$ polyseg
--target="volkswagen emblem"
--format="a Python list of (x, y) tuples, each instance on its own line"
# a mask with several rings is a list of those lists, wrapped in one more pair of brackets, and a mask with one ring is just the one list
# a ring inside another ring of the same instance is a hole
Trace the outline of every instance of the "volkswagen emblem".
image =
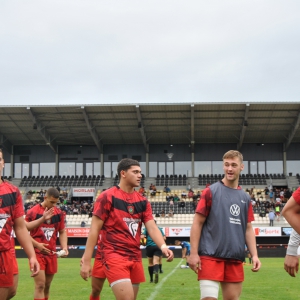
[(230, 213), (234, 216), (239, 216), (240, 212), (240, 207), (236, 204), (232, 204), (234, 205), (231, 205), (230, 209)]

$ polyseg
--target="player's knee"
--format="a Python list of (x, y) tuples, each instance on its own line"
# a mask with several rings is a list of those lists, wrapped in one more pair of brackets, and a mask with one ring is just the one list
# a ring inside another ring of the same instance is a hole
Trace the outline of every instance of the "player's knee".
[(44, 291), (45, 287), (45, 282), (43, 281), (36, 281), (35, 284), (35, 289), (40, 291)]
[(8, 300), (13, 298), (16, 294), (16, 289), (12, 288), (14, 289), (10, 289), (8, 295), (6, 299)]
[(219, 283), (215, 281), (209, 280), (201, 280), (199, 281), (200, 285), (200, 289), (201, 295), (200, 299), (211, 298), (213, 298), (218, 299), (219, 287)]

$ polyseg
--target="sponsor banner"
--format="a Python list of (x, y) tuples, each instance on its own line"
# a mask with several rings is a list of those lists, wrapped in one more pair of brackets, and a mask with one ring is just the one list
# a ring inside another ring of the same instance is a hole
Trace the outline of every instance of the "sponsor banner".
[(89, 232), (89, 228), (66, 228), (67, 232), (67, 236), (70, 237), (87, 237)]
[(281, 227), (254, 227), (255, 236), (280, 236), (282, 235), (281, 231)]
[(75, 197), (94, 197), (95, 193), (95, 188), (73, 188), (73, 194), (71, 194)]
[(190, 235), (190, 227), (166, 227), (165, 229), (165, 233), (166, 237), (189, 237)]
[(282, 235), (285, 236), (290, 236), (291, 232), (292, 232), (292, 228), (290, 227), (282, 227)]

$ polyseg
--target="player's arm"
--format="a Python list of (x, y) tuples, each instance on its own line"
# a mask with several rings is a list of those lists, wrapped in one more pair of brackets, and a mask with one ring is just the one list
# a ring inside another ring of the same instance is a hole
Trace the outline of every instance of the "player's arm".
[(39, 263), (38, 263), (31, 239), (25, 224), (24, 218), (22, 216), (18, 218), (15, 218), (14, 223), (14, 230), (17, 238), (20, 244), (24, 249), (25, 252), (29, 259), (29, 261), (30, 269), (32, 273), (31, 275), (32, 277), (37, 275), (40, 269)]
[(247, 247), (252, 257), (253, 267), (251, 270), (254, 272), (256, 272), (260, 269), (261, 265), (261, 263), (258, 257), (256, 245), (256, 240), (254, 232), (252, 226), (251, 222), (248, 222), (247, 225), (245, 238)]
[(282, 214), (294, 230), (299, 234), (300, 234), (300, 221), (299, 223), (300, 217), (300, 206), (296, 201), (293, 196), (292, 196), (285, 205), (282, 211)]
[(82, 264), (80, 274), (83, 279), (86, 280), (91, 276), (91, 261), (94, 249), (97, 243), (98, 237), (103, 225), (103, 221), (98, 217), (95, 215), (93, 215), (89, 233), (86, 244), (86, 246), (82, 259)]
[(289, 275), (293, 277), (295, 277), (298, 272), (299, 266), (299, 260), (297, 251), (300, 243), (300, 235), (294, 230), (292, 230), (289, 240), (289, 241), (284, 262), (284, 268)]
[(165, 241), (161, 232), (155, 223), (154, 220), (150, 220), (145, 223), (146, 230), (156, 245), (162, 250), (163, 254), (167, 257), (167, 261), (172, 261), (174, 256), (173, 252), (166, 246)]
[(198, 249), (202, 231), (203, 225), (206, 219), (207, 218), (203, 215), (199, 213), (195, 213), (190, 233), (190, 243), (191, 247), (189, 261), (189, 267), (197, 273), (198, 272), (198, 268), (201, 269), (201, 262), (198, 253)]
[(46, 208), (42, 217), (36, 220), (29, 222), (27, 222), (25, 221), (26, 226), (28, 231), (30, 231), (38, 227), (42, 224), (47, 220), (51, 219), (51, 216), (52, 218), (54, 212), (54, 208), (49, 209), (47, 208)]
[(67, 232), (65, 228), (59, 231), (59, 239), (62, 251), (63, 250), (64, 250), (66, 254), (61, 257), (65, 257), (69, 254), (68, 249), (68, 241)]
[(187, 248), (183, 247), (182, 250), (182, 258), (185, 258), (186, 256)]

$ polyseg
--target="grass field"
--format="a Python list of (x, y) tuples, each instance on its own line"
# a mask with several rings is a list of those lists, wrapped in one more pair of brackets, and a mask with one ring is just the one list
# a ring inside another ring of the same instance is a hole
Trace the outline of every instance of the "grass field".
[[(299, 286), (300, 276), (295, 278), (290, 277), (283, 269), (283, 258), (262, 258), (262, 269), (257, 273), (253, 273), (248, 265), (244, 266), (245, 270), (245, 279), (241, 300), (269, 300), (273, 299), (280, 300), (293, 300), (300, 299)], [(147, 270), (147, 259), (143, 260), (147, 282), (141, 284), (138, 299), (141, 300), (152, 300), (156, 299), (165, 300), (169, 299), (176, 300), (192, 300), (199, 299), (199, 287), (195, 273), (188, 269), (180, 269), (179, 266), (184, 263), (179, 258), (170, 263), (163, 262), (163, 267), (164, 273), (160, 275), (160, 280), (158, 284), (149, 283), (149, 276)], [(55, 276), (51, 288), (50, 300), (80, 300), (89, 299), (90, 287), (90, 280), (86, 282), (82, 280), (79, 274), (79, 259), (59, 259), (59, 271)], [(14, 299), (23, 300), (33, 300), (33, 279), (29, 277), (28, 263), (27, 259), (18, 259), (20, 275), (19, 276), (19, 285), (17, 295)], [(106, 283), (100, 299), (111, 300), (115, 299), (107, 283)], [(223, 299), (220, 294), (219, 299)]]

